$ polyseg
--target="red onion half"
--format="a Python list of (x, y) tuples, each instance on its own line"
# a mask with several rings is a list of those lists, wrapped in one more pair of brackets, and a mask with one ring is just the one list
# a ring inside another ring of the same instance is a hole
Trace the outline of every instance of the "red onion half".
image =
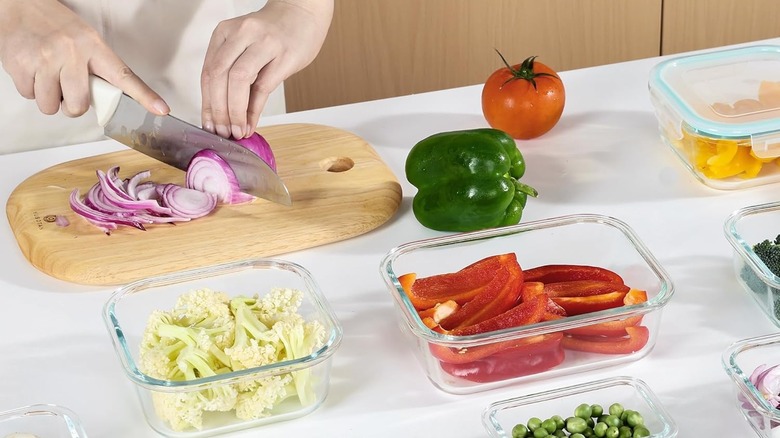
[(234, 141), (253, 152), (266, 162), (275, 172), (277, 171), (275, 158), (270, 145), (263, 136), (256, 132), (254, 134), (246, 138), (235, 140)]

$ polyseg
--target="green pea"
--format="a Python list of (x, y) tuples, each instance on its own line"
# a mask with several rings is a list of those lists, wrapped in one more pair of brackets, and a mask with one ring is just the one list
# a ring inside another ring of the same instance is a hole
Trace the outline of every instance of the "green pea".
[(563, 429), (565, 426), (565, 420), (559, 415), (554, 415), (550, 418), (555, 421), (556, 427), (556, 429)]
[(633, 428), (640, 425), (644, 425), (644, 420), (642, 416), (639, 412), (635, 411), (630, 411), (626, 416), (625, 423), (629, 426)]
[(607, 428), (609, 427), (606, 423), (602, 422), (597, 422), (593, 428), (595, 436), (601, 438), (605, 436)]
[(623, 411), (620, 416), (621, 421), (625, 422), (628, 415), (632, 412), (634, 412), (634, 411), (627, 409)]
[(587, 423), (584, 418), (580, 417), (569, 417), (566, 422), (566, 427), (567, 431), (571, 434), (576, 433), (582, 433), (588, 428)]
[(528, 432), (528, 428), (523, 424), (518, 424), (513, 427), (512, 432), (512, 438), (525, 438)]
[(595, 425), (593, 429), (594, 431), (594, 437), (601, 438), (605, 437), (606, 433), (606, 431), (609, 426), (602, 422), (600, 422)]
[(587, 419), (592, 417), (592, 412), (591, 405), (584, 403), (576, 407), (574, 412), (574, 416), (577, 417), (584, 418), (582, 419)]
[(545, 429), (548, 433), (552, 434), (553, 433), (557, 430), (557, 428), (555, 420), (551, 419), (547, 419), (542, 422), (541, 427)]
[(604, 418), (603, 423), (607, 424), (607, 426), (612, 427), (616, 427), (616, 428), (622, 425), (622, 423), (619, 417), (615, 415), (610, 414)]
[(543, 427), (539, 427), (533, 431), (533, 437), (536, 438), (542, 438), (550, 436), (550, 433)]
[(619, 427), (619, 438), (632, 438), (632, 428), (624, 425)]
[(569, 438), (585, 438), (585, 436), (580, 433), (575, 433), (571, 435), (570, 434)]
[(620, 433), (618, 428), (613, 426), (610, 426), (606, 431), (605, 437), (608, 438), (618, 438)]
[(539, 417), (533, 417), (528, 420), (527, 425), (529, 431), (534, 432), (534, 431), (542, 426), (542, 421)]
[(554, 432), (553, 436), (554, 436), (557, 438), (564, 438), (567, 436), (563, 429), (558, 429)]
[(620, 417), (624, 410), (623, 406), (619, 403), (612, 403), (614, 404), (610, 405), (608, 411), (610, 415), (614, 415)]
[(591, 427), (587, 427), (583, 434), (587, 438), (595, 438), (595, 434), (592, 428)]
[(634, 428), (632, 438), (641, 438), (650, 437), (650, 434), (651, 435), (649, 430), (643, 426), (638, 426)]
[(592, 417), (600, 417), (603, 413), (603, 408), (601, 405), (597, 404), (593, 404), (591, 405)]

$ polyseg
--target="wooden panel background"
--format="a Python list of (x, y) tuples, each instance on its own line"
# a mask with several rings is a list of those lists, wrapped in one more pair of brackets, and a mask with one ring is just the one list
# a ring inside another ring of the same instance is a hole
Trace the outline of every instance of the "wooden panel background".
[(663, 0), (663, 11), (662, 54), (669, 54), (778, 37), (780, 36), (780, 1), (774, 0)]
[(318, 58), (308, 67), (285, 82), (286, 104), (289, 112), (482, 83), (502, 63), (493, 48), (500, 49), (510, 62), (518, 62), (528, 56), (538, 55), (540, 60), (560, 71), (659, 55), (660, 48), (662, 0), (337, 0), (331, 29)]

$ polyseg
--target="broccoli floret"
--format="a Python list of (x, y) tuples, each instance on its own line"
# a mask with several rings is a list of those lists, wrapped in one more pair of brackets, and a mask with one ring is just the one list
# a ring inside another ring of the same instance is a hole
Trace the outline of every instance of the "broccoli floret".
[(768, 239), (758, 243), (753, 246), (753, 250), (759, 258), (769, 269), (773, 273), (778, 276), (780, 276), (780, 234), (772, 241), (768, 240)]
[[(168, 312), (156, 311), (149, 318), (140, 349), (140, 370), (150, 376), (165, 380), (186, 381), (280, 362), (307, 356), (324, 343), (325, 328), (317, 321), (307, 322), (298, 312), (303, 297), (301, 291), (290, 289), (274, 289), (263, 297), (238, 297), (230, 299), (226, 294), (203, 289), (190, 292), (180, 297), (174, 309)], [(184, 393), (153, 392), (152, 397), (156, 412), (176, 431), (192, 428), (202, 429), (204, 412), (234, 410), (239, 419), (253, 419), (269, 415), (272, 408), (287, 398), (296, 395), (303, 405), (313, 402), (314, 394), (309, 369), (285, 374), (241, 381)]]

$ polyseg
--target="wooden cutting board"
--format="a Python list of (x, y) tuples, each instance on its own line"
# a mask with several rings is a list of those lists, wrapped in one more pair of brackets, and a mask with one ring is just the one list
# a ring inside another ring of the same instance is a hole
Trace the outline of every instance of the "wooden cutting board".
[[(74, 213), (69, 206), (68, 198), (73, 188), (79, 188), (82, 194), (97, 181), (96, 171), (120, 165), (119, 177), (125, 178), (143, 170), (151, 170), (151, 181), (184, 184), (184, 172), (130, 149), (67, 162), (45, 169), (22, 182), (10, 195), (6, 208), (8, 220), (24, 256), (39, 270), (54, 277), (79, 284), (108, 285), (122, 284), (146, 277), (250, 258), (267, 257), (343, 240), (366, 233), (385, 223), (398, 209), (403, 194), (396, 177), (369, 144), (353, 134), (333, 127), (308, 124), (288, 124), (265, 127), (258, 130), (271, 144), (277, 161), (278, 173), (287, 186), (292, 198), (292, 206), (284, 206), (260, 199), (248, 204), (221, 206), (208, 216), (176, 225), (164, 224), (149, 225), (145, 231), (129, 227), (121, 227), (107, 235)], [(70, 223), (66, 227), (53, 222), (57, 215), (64, 215)]]

